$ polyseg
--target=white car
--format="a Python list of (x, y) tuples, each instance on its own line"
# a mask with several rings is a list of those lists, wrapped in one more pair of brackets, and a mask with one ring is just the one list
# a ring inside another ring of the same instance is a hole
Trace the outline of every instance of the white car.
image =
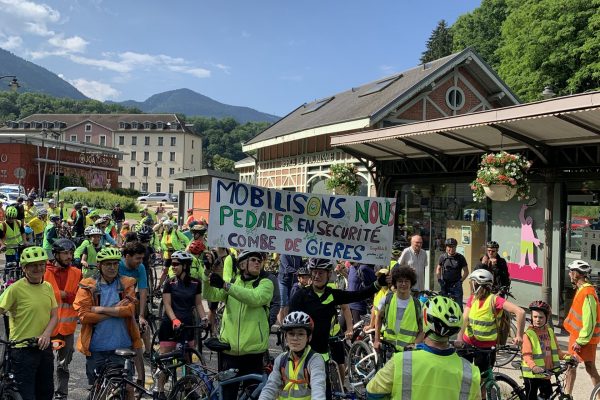
[(136, 199), (141, 202), (151, 201), (166, 202), (175, 202), (176, 200), (173, 195), (169, 193), (159, 192), (154, 192), (144, 196), (140, 196)]
[(4, 185), (0, 185), (0, 192), (7, 193), (15, 193), (24, 195), (25, 194), (25, 190), (23, 186), (16, 184), (2, 184)]
[(70, 187), (66, 187), (61, 189), (60, 192), (88, 192), (89, 190), (85, 187), (76, 186), (72, 186)]

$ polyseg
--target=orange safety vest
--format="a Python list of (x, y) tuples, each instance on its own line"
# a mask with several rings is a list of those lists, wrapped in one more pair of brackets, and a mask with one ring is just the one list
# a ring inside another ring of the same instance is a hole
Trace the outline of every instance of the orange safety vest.
[[(58, 334), (65, 336), (74, 334), (77, 326), (78, 314), (74, 309), (72, 304), (62, 302), (59, 288), (53, 273), (51, 271), (47, 270), (44, 277), (45, 280), (52, 285), (58, 305), (58, 322), (51, 336), (55, 336)], [(67, 280), (64, 291), (72, 293), (76, 293), (82, 276), (80, 270), (70, 266), (68, 270)]]
[(600, 303), (597, 295), (594, 286), (587, 284), (579, 289), (574, 297), (572, 305), (564, 322), (564, 328), (572, 335), (578, 335), (580, 330), (583, 328), (582, 315), (583, 303), (585, 298), (590, 295), (594, 297), (596, 304), (597, 319), (592, 336), (589, 342), (591, 344), (596, 344), (600, 343)]

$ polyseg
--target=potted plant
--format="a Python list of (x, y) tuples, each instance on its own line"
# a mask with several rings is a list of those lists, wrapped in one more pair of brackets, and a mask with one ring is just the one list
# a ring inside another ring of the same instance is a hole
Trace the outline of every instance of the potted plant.
[(497, 153), (490, 153), (483, 155), (481, 161), (479, 169), (477, 173), (477, 178), (470, 184), (473, 191), (473, 197), (475, 201), (481, 201), (488, 197), (493, 200), (498, 201), (507, 201), (516, 195), (519, 200), (527, 199), (529, 194), (530, 188), (526, 174), (531, 166), (531, 162), (525, 159), (522, 155), (516, 154), (511, 154), (505, 151), (501, 151)]
[(353, 196), (358, 194), (361, 183), (357, 168), (351, 164), (333, 164), (330, 168), (330, 177), (327, 181), (326, 184), (327, 189), (335, 191), (335, 194), (345, 194)]

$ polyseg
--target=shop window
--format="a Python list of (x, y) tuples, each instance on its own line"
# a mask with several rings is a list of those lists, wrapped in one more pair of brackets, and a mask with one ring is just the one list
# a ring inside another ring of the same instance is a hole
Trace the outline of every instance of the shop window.
[(464, 106), (465, 102), (465, 97), (464, 93), (462, 89), (456, 86), (452, 86), (447, 90), (446, 95), (446, 104), (453, 110), (460, 110)]

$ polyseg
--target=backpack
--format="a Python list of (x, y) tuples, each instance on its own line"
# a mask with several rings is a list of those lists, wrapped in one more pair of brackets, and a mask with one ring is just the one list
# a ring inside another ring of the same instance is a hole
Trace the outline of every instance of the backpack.
[[(411, 295), (410, 298), (413, 303), (415, 307), (415, 311), (419, 328), (423, 329), (423, 323), (422, 306), (421, 302)], [(382, 310), (380, 310), (382, 320), (382, 324), (386, 322), (386, 316), (389, 310), (389, 307), (391, 303), (392, 297), (396, 294), (390, 290), (386, 295), (385, 300), (384, 306)]]
[[(283, 354), (285, 354), (280, 360), (280, 362), (278, 366), (280, 371), (281, 378), (285, 387), (286, 382), (285, 367), (289, 360), (289, 350)], [(310, 390), (310, 373), (307, 366), (312, 357), (317, 353), (311, 349), (307, 355), (303, 367), (304, 376), (307, 382), (308, 387)]]

